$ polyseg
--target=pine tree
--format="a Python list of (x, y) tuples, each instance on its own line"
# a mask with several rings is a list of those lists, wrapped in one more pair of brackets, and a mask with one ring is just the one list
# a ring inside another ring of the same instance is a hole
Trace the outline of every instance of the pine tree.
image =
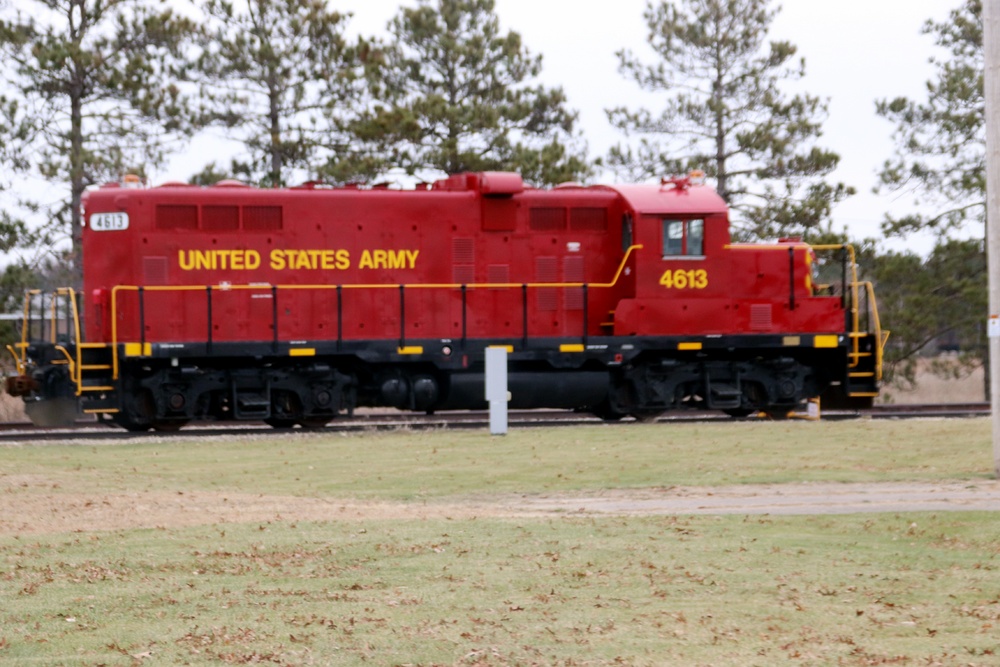
[[(950, 363), (936, 363), (937, 374), (954, 374), (980, 364), (988, 368), (988, 346), (984, 341), (983, 314), (987, 309), (987, 268), (985, 252), (985, 117), (982, 0), (965, 0), (942, 22), (926, 21), (922, 33), (935, 36), (935, 43), (949, 54), (947, 58), (931, 58), (936, 74), (926, 85), (927, 99), (919, 102), (904, 97), (876, 101), (877, 113), (895, 124), (896, 155), (885, 163), (880, 173), (880, 189), (911, 194), (920, 211), (897, 217), (887, 215), (882, 228), (887, 235), (904, 237), (911, 232), (925, 230), (937, 234), (937, 243), (923, 273), (897, 270), (898, 281), (884, 281), (897, 263), (892, 255), (875, 257), (873, 267), (881, 275), (880, 294), (895, 292), (896, 299), (910, 298), (908, 305), (890, 312), (892, 327), (902, 334), (891, 354), (908, 360), (934, 337), (947, 335), (959, 345), (962, 354)], [(972, 232), (972, 240), (955, 240), (949, 237), (960, 230), (963, 236)], [(989, 372), (984, 374), (985, 394), (989, 396)]]
[(504, 170), (519, 171), (527, 181), (542, 185), (580, 179), (589, 174), (589, 166), (578, 138), (573, 133), (577, 114), (567, 108), (564, 91), (530, 83), (541, 71), (542, 57), (531, 54), (516, 31), (502, 32), (492, 0), (421, 0), (415, 8), (402, 8), (389, 24), (392, 40), (383, 84), (386, 103), (372, 110), (354, 129), (386, 166), (400, 166), (411, 174), (427, 170), (452, 174), (465, 171)]
[(16, 139), (25, 153), (35, 148), (33, 163), (39, 174), (54, 184), (66, 184), (66, 203), (52, 214), (53, 222), (71, 234), (75, 287), (82, 286), (81, 247), (81, 197), (87, 186), (109, 180), (119, 180), (125, 171), (143, 172), (147, 166), (162, 163), (166, 143), (184, 128), (181, 90), (171, 82), (170, 70), (180, 56), (182, 43), (193, 29), (192, 23), (174, 16), (170, 10), (158, 11), (142, 0), (25, 0), (18, 11), (0, 16), (0, 48), (5, 59), (4, 76), (12, 95), (19, 94), (33, 131)]
[(254, 181), (275, 186), (285, 183), (292, 169), (302, 169), (314, 176), (318, 166), (337, 156), (341, 164), (352, 163), (344, 180), (362, 169), (357, 161), (344, 159), (350, 155), (350, 142), (344, 133), (344, 126), (353, 119), (368, 98), (367, 75), (378, 70), (380, 53), (376, 45), (362, 38), (352, 44), (344, 34), (350, 15), (328, 10), (323, 0), (250, 0), (241, 12), (228, 0), (207, 0), (202, 7), (210, 20), (209, 38), (193, 74), (201, 82), (201, 122), (225, 126), (230, 137), (243, 142), (249, 152), (249, 161), (234, 162), (233, 171)]
[(985, 123), (983, 31), (981, 0), (964, 0), (943, 23), (927, 21), (922, 32), (935, 35), (936, 45), (949, 52), (950, 58), (931, 58), (936, 71), (934, 79), (927, 82), (927, 99), (921, 102), (902, 97), (876, 102), (877, 113), (895, 124), (896, 155), (885, 163), (880, 173), (881, 188), (913, 194), (915, 204), (931, 213), (920, 212), (898, 217), (887, 217), (883, 230), (890, 235), (904, 235), (912, 231), (926, 229), (946, 234), (968, 223), (985, 224)]
[(850, 186), (829, 183), (824, 179), (837, 167), (839, 155), (816, 145), (827, 110), (824, 100), (805, 94), (790, 96), (780, 90), (781, 83), (800, 79), (804, 74), (804, 60), (795, 61), (796, 47), (785, 41), (764, 42), (777, 9), (769, 9), (770, 0), (674, 0), (648, 4), (644, 16), (649, 32), (648, 41), (659, 61), (648, 65), (627, 49), (618, 52), (621, 72), (645, 90), (663, 95), (665, 106), (661, 112), (621, 107), (606, 110), (611, 124), (626, 134), (641, 137), (637, 147), (617, 146), (609, 154), (609, 165), (625, 178), (638, 180), (703, 170), (732, 209), (732, 214), (744, 237), (767, 237), (817, 233), (827, 227), (832, 206), (854, 192)]

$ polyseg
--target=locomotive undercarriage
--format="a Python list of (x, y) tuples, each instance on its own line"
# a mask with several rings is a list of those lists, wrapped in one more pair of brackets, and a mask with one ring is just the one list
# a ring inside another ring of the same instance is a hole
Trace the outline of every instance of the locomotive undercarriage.
[(247, 368), (238, 361), (214, 360), (215, 366), (207, 367), (190, 364), (158, 368), (149, 366), (126, 368), (122, 379), (118, 412), (110, 414), (111, 421), (129, 430), (176, 430), (195, 419), (262, 421), (277, 428), (291, 428), (297, 424), (307, 428), (321, 427), (343, 412), (352, 412), (356, 402), (356, 383), (352, 376), (338, 371), (323, 363), (276, 367)]
[(711, 359), (654, 358), (631, 364), (612, 374), (612, 386), (607, 401), (593, 409), (594, 414), (606, 420), (616, 420), (628, 415), (640, 420), (648, 420), (668, 411), (681, 409), (718, 410), (737, 418), (761, 411), (781, 418), (794, 410), (809, 398), (817, 396), (829, 385), (831, 378), (822, 376), (820, 368), (787, 356), (774, 356), (739, 360)]
[[(18, 379), (17, 394), (25, 396), (29, 415), (39, 425), (60, 425), (75, 418), (80, 407), (130, 430), (176, 430), (191, 420), (262, 421), (277, 428), (318, 427), (359, 407), (386, 407), (425, 412), (485, 408), (483, 352), (487, 343), (467, 344), (456, 354), (450, 341), (424, 341), (426, 354), (403, 356), (394, 345), (366, 343), (347, 349), (317, 347), (309, 359), (264, 353), (271, 347), (222, 349), (213, 354), (201, 347), (185, 350), (189, 354), (173, 356), (177, 347), (151, 348), (151, 356), (121, 359), (118, 377), (92, 377), (77, 395), (68, 365), (57, 365), (58, 356), (33, 347), (34, 358), (48, 360)], [(645, 421), (667, 411), (687, 409), (719, 410), (736, 417), (762, 411), (780, 418), (817, 395), (846, 396), (860, 388), (848, 373), (846, 348), (778, 347), (760, 338), (735, 340), (706, 339), (704, 349), (695, 352), (679, 351), (674, 339), (633, 339), (627, 344), (616, 338), (592, 339), (584, 352), (563, 353), (551, 343), (519, 350), (509, 356), (508, 381), (511, 408), (558, 408), (589, 412), (609, 421), (629, 416)]]

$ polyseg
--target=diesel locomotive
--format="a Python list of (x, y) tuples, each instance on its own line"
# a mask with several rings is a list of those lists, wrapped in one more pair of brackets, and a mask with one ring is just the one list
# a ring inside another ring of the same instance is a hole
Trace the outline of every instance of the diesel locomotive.
[(527, 187), (514, 172), (464, 173), (404, 191), (381, 186), (330, 187), (316, 182), (283, 189), (259, 189), (229, 180), (207, 188), (174, 182), (151, 188), (109, 184), (85, 193), (82, 293), (69, 288), (27, 294), (20, 340), (8, 347), (18, 370), (7, 382), (8, 392), (23, 397), (27, 413), (39, 425), (67, 424), (89, 413), (131, 430), (175, 430), (191, 420), (255, 420), (280, 428), (317, 427), (365, 405), (427, 412), (484, 408), (484, 350), (497, 345), (507, 349), (510, 407), (573, 409), (611, 420), (631, 416), (640, 420), (681, 408), (717, 410), (736, 416), (759, 412), (785, 416), (816, 396), (836, 407), (865, 407), (878, 395), (885, 337), (878, 320), (872, 284), (860, 281), (850, 246), (816, 247), (791, 238), (772, 244), (733, 244), (726, 204), (713, 190), (690, 176), (647, 185)]

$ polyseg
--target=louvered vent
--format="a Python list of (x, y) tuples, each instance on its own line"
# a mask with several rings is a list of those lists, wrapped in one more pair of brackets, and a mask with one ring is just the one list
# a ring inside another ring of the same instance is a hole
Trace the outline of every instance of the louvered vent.
[[(584, 258), (579, 255), (572, 255), (563, 258), (563, 276), (564, 282), (584, 282)], [(574, 287), (565, 289), (565, 308), (568, 310), (583, 310), (583, 289)]]
[(750, 328), (754, 331), (767, 331), (771, 330), (773, 325), (772, 308), (772, 304), (750, 304)]
[(245, 206), (243, 209), (243, 229), (246, 231), (277, 231), (283, 229), (283, 215), (281, 206)]
[(530, 209), (529, 225), (531, 230), (536, 231), (549, 231), (562, 230), (566, 228), (566, 208), (547, 208), (539, 207)]
[(202, 229), (209, 231), (234, 231), (239, 229), (239, 210), (237, 206), (229, 206), (207, 205), (202, 207)]
[(198, 217), (197, 206), (193, 205), (173, 205), (161, 204), (156, 206), (155, 221), (156, 228), (163, 230), (178, 229), (193, 230), (198, 228)]
[(148, 256), (143, 258), (143, 284), (147, 286), (167, 285), (167, 257)]
[[(536, 277), (537, 282), (546, 283), (553, 283), (558, 281), (558, 266), (556, 257), (536, 257)], [(556, 288), (550, 287), (537, 288), (537, 308), (541, 311), (555, 311), (558, 307), (558, 292)]]

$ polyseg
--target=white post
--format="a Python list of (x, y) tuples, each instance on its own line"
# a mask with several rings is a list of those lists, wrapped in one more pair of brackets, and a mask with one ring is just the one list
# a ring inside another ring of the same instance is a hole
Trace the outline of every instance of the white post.
[(983, 0), (983, 14), (985, 123), (986, 135), (986, 195), (987, 211), (986, 234), (988, 259), (989, 293), (988, 333), (990, 360), (990, 382), (994, 470), (995, 476), (1000, 477), (1000, 185), (998, 181), (1000, 166), (1000, 75), (1000, 0)]
[(503, 347), (491, 347), (486, 349), (485, 390), (485, 397), (489, 404), (490, 426), (490, 435), (506, 435), (508, 428), (508, 404), (507, 349)]

